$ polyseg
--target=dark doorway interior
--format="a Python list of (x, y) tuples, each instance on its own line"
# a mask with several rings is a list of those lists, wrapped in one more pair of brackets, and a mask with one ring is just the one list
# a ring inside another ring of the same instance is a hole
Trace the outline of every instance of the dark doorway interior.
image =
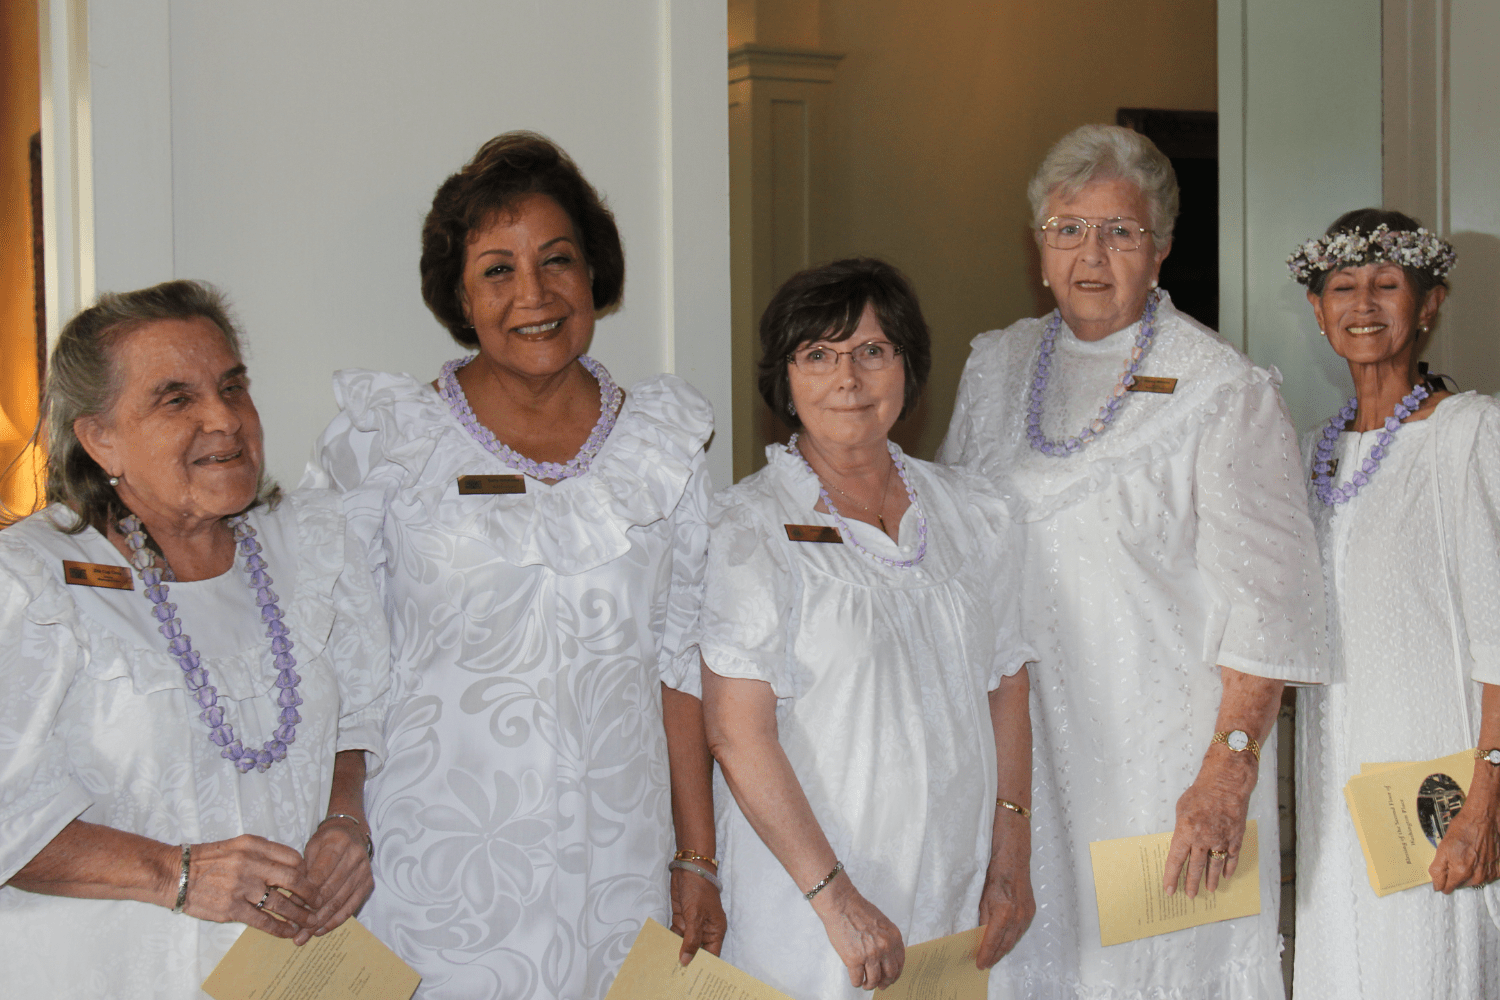
[(1117, 111), (1117, 123), (1147, 136), (1171, 160), (1180, 188), (1180, 209), (1174, 234), (1172, 252), (1162, 266), (1160, 284), (1169, 291), (1177, 308), (1217, 330), (1219, 311), (1218, 234), (1217, 112), (1122, 108)]

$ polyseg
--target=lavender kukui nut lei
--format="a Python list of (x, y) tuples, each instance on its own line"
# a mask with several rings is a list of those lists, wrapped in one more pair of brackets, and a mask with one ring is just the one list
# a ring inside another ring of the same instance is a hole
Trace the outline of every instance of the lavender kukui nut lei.
[(1029, 393), (1030, 400), (1026, 422), (1027, 435), (1032, 448), (1045, 454), (1064, 457), (1081, 449), (1105, 431), (1114, 420), (1134, 377), (1151, 346), (1156, 330), (1153, 322), (1160, 299), (1160, 293), (1153, 291), (1148, 296), (1134, 348), (1119, 380), (1094, 420), (1077, 435), (1062, 441), (1054, 441), (1047, 438), (1041, 429), (1042, 402), (1049, 379), (1051, 359), (1062, 321), (1060, 311), (1054, 310), (1043, 333), (1034, 376)]
[(1333, 448), (1344, 426), (1356, 416), (1358, 399), (1352, 396), (1346, 404), (1324, 429), (1315, 450), (1313, 469), (1316, 494), (1323, 503), (1330, 506), (1346, 503), (1355, 496), (1377, 470), (1403, 420), (1414, 413), (1430, 392), (1419, 382), (1395, 408), (1394, 415), (1387, 418), (1369, 455), (1343, 486), (1332, 486), (1332, 456)]
[(244, 749), (217, 702), (217, 689), (209, 683), (211, 679), (175, 613), (177, 605), (169, 602), (168, 574), (156, 566), (156, 555), (145, 547), (146, 537), (141, 521), (133, 515), (121, 519), (118, 525), (131, 552), (130, 562), (139, 572), (161, 633), (168, 641), (168, 651), (181, 667), (188, 690), (201, 708), (200, 718), (208, 728), (210, 741), (223, 748), (221, 756), (232, 761), (242, 774), (253, 768), (263, 772), (287, 756), (287, 745), (295, 741), (295, 727), (302, 719), (295, 707), (302, 703), (297, 686), (301, 677), (295, 672), (296, 661), (290, 652), (294, 645), (277, 601), (255, 531), (243, 514), (228, 519), (239, 552), (246, 556), (244, 569), (255, 592), (278, 673), (275, 683), (280, 724), (260, 750)]
[(911, 506), (916, 508), (918, 517), (918, 546), (915, 556), (908, 560), (895, 560), (871, 552), (858, 541), (848, 524), (837, 511), (821, 479), (797, 447), (798, 434), (793, 434), (787, 445), (788, 450), (799, 458), (808, 472), (818, 480), (820, 495), (827, 511), (834, 520), (843, 539), (864, 555), (875, 561), (897, 569), (911, 569), (921, 563), (926, 554), (928, 529), (927, 521), (897, 448), (893, 443), (888, 441), (887, 445)]
[(585, 443), (576, 456), (565, 463), (544, 462), (539, 463), (516, 452), (498, 440), (490, 430), (478, 421), (456, 377), (457, 371), (473, 361), (477, 354), (444, 363), (439, 381), (439, 393), (448, 404), (453, 415), (474, 439), (508, 466), (538, 480), (560, 480), (580, 476), (586, 473), (614, 427), (622, 393), (603, 365), (586, 355), (581, 355), (578, 360), (598, 381), (600, 393), (600, 416)]

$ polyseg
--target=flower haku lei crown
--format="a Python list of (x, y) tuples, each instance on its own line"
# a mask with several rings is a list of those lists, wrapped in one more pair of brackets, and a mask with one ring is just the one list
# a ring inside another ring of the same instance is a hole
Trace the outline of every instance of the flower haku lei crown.
[(1358, 230), (1334, 233), (1305, 241), (1286, 259), (1291, 275), (1298, 283), (1309, 285), (1316, 272), (1387, 262), (1428, 271), (1439, 279), (1445, 278), (1456, 263), (1456, 252), (1449, 242), (1424, 228), (1409, 230), (1390, 230), (1383, 222), (1368, 233)]

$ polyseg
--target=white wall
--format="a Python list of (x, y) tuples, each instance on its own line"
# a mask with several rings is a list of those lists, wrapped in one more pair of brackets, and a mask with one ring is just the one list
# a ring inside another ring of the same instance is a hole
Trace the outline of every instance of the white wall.
[(314, 436), (335, 412), (327, 379), (337, 367), (366, 367), (433, 377), (442, 361), (462, 353), (422, 305), (417, 268), (420, 226), (436, 186), (496, 133), (524, 127), (548, 134), (570, 152), (616, 213), (627, 248), (625, 306), (599, 322), (591, 349), (624, 385), (659, 371), (676, 370), (710, 396), (720, 423), (710, 461), (717, 484), (729, 482), (729, 300), (726, 108), (722, 95), (726, 17), (723, 4), (692, 0), (456, 0), (319, 0), (90, 0), (96, 284), (102, 290), (134, 288), (176, 276), (207, 279), (228, 290), (248, 337), (256, 396), (265, 425), (270, 470), (294, 484)]
[(1302, 431), (1333, 414), (1352, 391), (1346, 364), (1321, 341), (1302, 287), (1289, 279), (1285, 259), (1298, 243), (1321, 232), (1345, 210), (1382, 204), (1381, 0), (1219, 0), (1220, 203), (1221, 331), (1261, 365), (1277, 365), (1284, 375), (1282, 391), (1297, 425)]

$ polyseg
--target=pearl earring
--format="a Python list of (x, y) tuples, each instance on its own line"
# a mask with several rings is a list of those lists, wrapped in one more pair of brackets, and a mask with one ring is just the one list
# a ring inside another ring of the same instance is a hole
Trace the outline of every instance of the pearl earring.
[(1045, 288), (1050, 288), (1050, 282), (1046, 277), (1042, 277), (1042, 286)]
[(1323, 328), (1319, 327), (1320, 336), (1326, 337), (1327, 336), (1326, 332)]
[(120, 480), (117, 476), (110, 476), (108, 479), (108, 484), (112, 487), (118, 487)]
[(1158, 279), (1153, 278), (1150, 285), (1151, 288), (1154, 289), (1158, 288)]

